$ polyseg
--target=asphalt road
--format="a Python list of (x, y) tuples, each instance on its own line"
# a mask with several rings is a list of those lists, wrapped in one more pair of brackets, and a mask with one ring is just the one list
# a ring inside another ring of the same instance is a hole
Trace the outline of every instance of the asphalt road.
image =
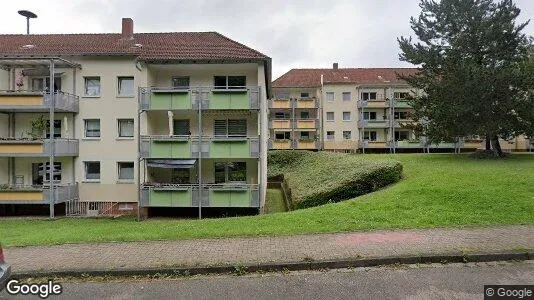
[[(72, 281), (63, 283), (64, 293), (59, 296), (53, 296), (48, 299), (483, 299), (483, 284), (534, 284), (534, 260), (525, 262), (499, 262), (489, 263), (416, 265), (322, 271), (258, 274), (252, 274), (241, 276), (195, 276), (182, 278), (161, 280), (145, 280), (123, 279), (108, 281)], [(10, 296), (3, 291), (0, 297), (20, 299), (24, 298)]]

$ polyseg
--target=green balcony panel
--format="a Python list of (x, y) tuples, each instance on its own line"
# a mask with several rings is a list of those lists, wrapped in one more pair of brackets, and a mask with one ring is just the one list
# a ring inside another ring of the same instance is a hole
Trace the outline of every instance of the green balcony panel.
[(249, 190), (210, 190), (210, 207), (250, 207), (250, 199), (251, 195)]
[(210, 148), (210, 158), (248, 158), (251, 156), (250, 151), (250, 144), (248, 140), (240, 140), (236, 141), (226, 140), (222, 140), (218, 141), (212, 141)]
[(241, 92), (231, 91), (233, 92), (221, 91), (211, 92), (209, 106), (210, 109), (250, 109), (250, 101), (248, 92), (245, 91)]
[(179, 139), (175, 141), (152, 141), (151, 146), (150, 157), (155, 158), (191, 158), (191, 142), (187, 140), (180, 141)]
[(169, 110), (186, 109), (191, 109), (191, 101), (189, 92), (153, 92), (151, 96), (151, 104), (150, 108), (153, 109)]
[(149, 206), (158, 207), (192, 207), (192, 196), (190, 190), (161, 190), (155, 189), (150, 191), (150, 199)]
[(408, 103), (408, 101), (397, 100), (395, 106), (397, 108), (411, 108), (411, 107)]

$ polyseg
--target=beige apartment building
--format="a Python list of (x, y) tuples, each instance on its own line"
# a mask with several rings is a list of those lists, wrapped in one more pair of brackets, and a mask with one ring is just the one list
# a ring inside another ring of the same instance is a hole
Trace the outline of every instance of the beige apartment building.
[(145, 218), (154, 208), (198, 209), (199, 216), (205, 208), (247, 208), (258, 211), (263, 207), (266, 190), (266, 156), (268, 131), (267, 116), (271, 74), (271, 58), (215, 32), (134, 33), (132, 19), (124, 18), (121, 33), (95, 34), (0, 35), (0, 215), (24, 214), (31, 210), (49, 209), (51, 215), (102, 215), (135, 214)]
[[(270, 149), (326, 150), (348, 152), (408, 152), (454, 151), (458, 152), (484, 148), (484, 141), (480, 137), (460, 138), (455, 142), (428, 143), (424, 136), (417, 136), (415, 132), (406, 126), (413, 122), (409, 118), (410, 107), (406, 99), (410, 93), (419, 93), (399, 78), (397, 74), (412, 74), (418, 69), (402, 68), (339, 68), (336, 62), (331, 69), (292, 69), (273, 82), (273, 98), (269, 101)], [(501, 140), (501, 147), (506, 151), (534, 151), (533, 142), (521, 137), (509, 141)], [(310, 103), (307, 107), (302, 103)]]

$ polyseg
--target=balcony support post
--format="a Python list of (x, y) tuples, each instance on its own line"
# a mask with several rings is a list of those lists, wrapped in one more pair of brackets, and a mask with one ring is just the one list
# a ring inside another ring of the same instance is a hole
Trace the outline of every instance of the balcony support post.
[[(198, 103), (198, 172), (198, 216), (200, 220), (202, 217), (202, 161), (202, 136), (203, 132), (202, 127), (202, 99), (200, 96), (197, 105)], [(200, 95), (202, 95), (201, 92)]]
[(54, 79), (54, 60), (50, 60), (50, 64), (49, 68), (50, 74), (50, 85), (49, 89), (50, 99), (50, 114), (49, 123), (50, 141), (49, 174), (50, 206), (50, 218), (54, 218), (55, 193), (54, 192), (54, 147), (55, 149), (54, 130), (55, 126), (54, 125), (55, 96)]

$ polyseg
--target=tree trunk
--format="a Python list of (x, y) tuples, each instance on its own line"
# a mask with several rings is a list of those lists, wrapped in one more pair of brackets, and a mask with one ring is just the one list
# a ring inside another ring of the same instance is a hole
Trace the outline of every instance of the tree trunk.
[(491, 143), (490, 134), (486, 134), (485, 142), (486, 146), (485, 148), (486, 152), (490, 152), (491, 150)]
[(491, 140), (492, 147), (493, 153), (493, 155), (496, 157), (502, 157), (503, 155), (502, 149), (501, 149), (498, 137), (497, 135), (493, 135), (493, 137)]

